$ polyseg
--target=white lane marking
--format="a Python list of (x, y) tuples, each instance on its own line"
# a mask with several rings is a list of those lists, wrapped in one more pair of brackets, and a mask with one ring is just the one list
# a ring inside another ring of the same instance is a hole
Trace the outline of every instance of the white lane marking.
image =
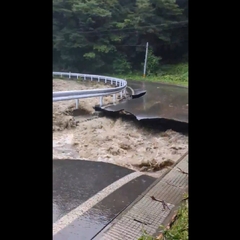
[(65, 215), (54, 223), (53, 224), (53, 236), (55, 235), (64, 228), (70, 224), (80, 216), (90, 209), (95, 205), (101, 201), (106, 197), (125, 184), (138, 177), (144, 174), (140, 172), (134, 172), (129, 174), (114, 182), (99, 192), (89, 199), (67, 214)]

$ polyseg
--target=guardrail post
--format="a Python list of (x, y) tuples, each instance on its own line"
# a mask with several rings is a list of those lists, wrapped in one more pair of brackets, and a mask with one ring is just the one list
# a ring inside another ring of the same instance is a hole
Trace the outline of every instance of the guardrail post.
[[(124, 93), (124, 96), (127, 97), (127, 91), (126, 90), (127, 86), (126, 84), (124, 91), (123, 89)], [(127, 80), (125, 79), (124, 79), (125, 81)]]
[(105, 78), (105, 83), (107, 83), (107, 78)]
[(123, 97), (123, 91), (121, 91), (120, 94), (121, 100)]
[(113, 83), (113, 79), (111, 79), (111, 86)]
[(124, 96), (126, 97), (127, 95), (126, 87), (123, 91)]
[(69, 72), (69, 80), (71, 77), (71, 72)]
[(118, 81), (116, 79), (116, 87), (118, 85)]
[(62, 79), (62, 75), (61, 73), (61, 77)]
[(116, 103), (116, 94), (113, 94), (113, 103)]
[(91, 77), (91, 82), (93, 79), (91, 75)]
[(98, 82), (100, 82), (100, 77), (98, 77)]
[(84, 80), (86, 80), (86, 76), (84, 74)]
[(100, 99), (100, 104), (99, 104), (101, 108), (103, 104), (103, 96), (101, 96)]
[(80, 108), (79, 107), (79, 99), (77, 99), (75, 100), (76, 104), (76, 109)]
[(78, 80), (78, 76), (77, 74), (77, 78)]

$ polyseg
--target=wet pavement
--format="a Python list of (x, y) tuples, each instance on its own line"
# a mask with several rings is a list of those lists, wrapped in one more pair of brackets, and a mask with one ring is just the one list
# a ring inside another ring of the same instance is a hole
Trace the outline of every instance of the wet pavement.
[[(186, 152), (176, 163), (171, 169), (165, 169), (165, 174), (158, 178), (150, 188), (141, 196), (137, 199), (126, 209), (119, 215), (93, 239), (96, 240), (136, 240), (140, 238), (144, 232), (159, 239), (163, 239), (160, 233), (161, 229), (158, 227), (162, 225), (168, 226), (176, 213), (176, 211), (182, 202), (188, 192), (188, 152)], [(183, 172), (179, 171), (180, 168)]]
[(113, 182), (119, 179), (132, 172), (131, 170), (111, 164), (101, 162), (97, 162), (76, 160), (53, 160), (53, 222), (55, 222), (60, 218), (82, 203), (107, 186)]
[(118, 111), (123, 110), (132, 114), (135, 115), (138, 120), (149, 119), (164, 119), (171, 120), (188, 123), (188, 88), (184, 87), (177, 86), (158, 83), (150, 82), (128, 81), (128, 85), (137, 92), (144, 90), (146, 90), (146, 94), (141, 97), (125, 101), (116, 105), (108, 106), (103, 110), (112, 111)]
[[(132, 170), (111, 164), (102, 162), (98, 162), (75, 160), (53, 160), (53, 222), (56, 223), (61, 218), (86, 201), (92, 198), (97, 193), (116, 181), (135, 173)], [(65, 227), (54, 235), (53, 239), (58, 240), (92, 239), (96, 235), (103, 229), (116, 217), (154, 182), (156, 179), (145, 175), (141, 175), (133, 179), (114, 191), (110, 193), (104, 198)]]

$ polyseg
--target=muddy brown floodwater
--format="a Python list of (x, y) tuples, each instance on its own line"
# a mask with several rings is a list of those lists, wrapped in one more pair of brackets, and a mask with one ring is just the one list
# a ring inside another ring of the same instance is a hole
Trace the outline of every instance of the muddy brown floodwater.
[[(124, 117), (114, 118), (103, 116), (86, 121), (82, 120), (92, 118), (95, 111), (93, 108), (96, 104), (99, 104), (99, 98), (91, 98), (87, 99), (83, 99), (79, 101), (79, 116), (73, 118), (72, 114), (75, 107), (75, 100), (58, 102), (53, 102), (53, 159), (78, 159), (96, 161), (101, 161), (111, 163), (133, 169), (139, 171), (145, 171), (149, 175), (156, 177), (161, 176), (161, 170), (165, 167), (169, 167), (181, 157), (188, 149), (188, 136), (169, 129), (165, 131), (157, 131), (153, 129), (146, 128), (142, 125), (138, 124), (138, 121), (131, 119), (125, 119)], [(103, 83), (99, 83), (88, 81), (82, 81), (53, 79), (53, 91), (60, 91), (88, 89), (110, 86)], [(104, 97), (104, 104), (112, 103), (112, 97)]]

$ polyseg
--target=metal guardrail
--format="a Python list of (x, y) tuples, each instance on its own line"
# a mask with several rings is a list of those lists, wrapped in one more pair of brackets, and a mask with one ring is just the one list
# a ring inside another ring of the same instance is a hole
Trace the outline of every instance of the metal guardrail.
[(58, 101), (76, 100), (76, 108), (78, 108), (79, 104), (79, 99), (86, 98), (100, 97), (100, 104), (98, 105), (102, 106), (103, 104), (103, 97), (109, 95), (113, 95), (113, 103), (117, 102), (116, 101), (116, 94), (119, 93), (121, 98), (126, 94), (127, 80), (112, 77), (97, 75), (83, 74), (79, 73), (57, 72), (53, 72), (53, 76), (68, 77), (69, 79), (74, 78), (76, 79), (81, 78), (84, 80), (98, 81), (99, 82), (103, 81), (106, 83), (110, 83), (111, 85), (115, 85), (115, 87), (113, 88), (94, 89), (90, 90), (83, 90), (67, 91), (53, 92), (53, 102)]

